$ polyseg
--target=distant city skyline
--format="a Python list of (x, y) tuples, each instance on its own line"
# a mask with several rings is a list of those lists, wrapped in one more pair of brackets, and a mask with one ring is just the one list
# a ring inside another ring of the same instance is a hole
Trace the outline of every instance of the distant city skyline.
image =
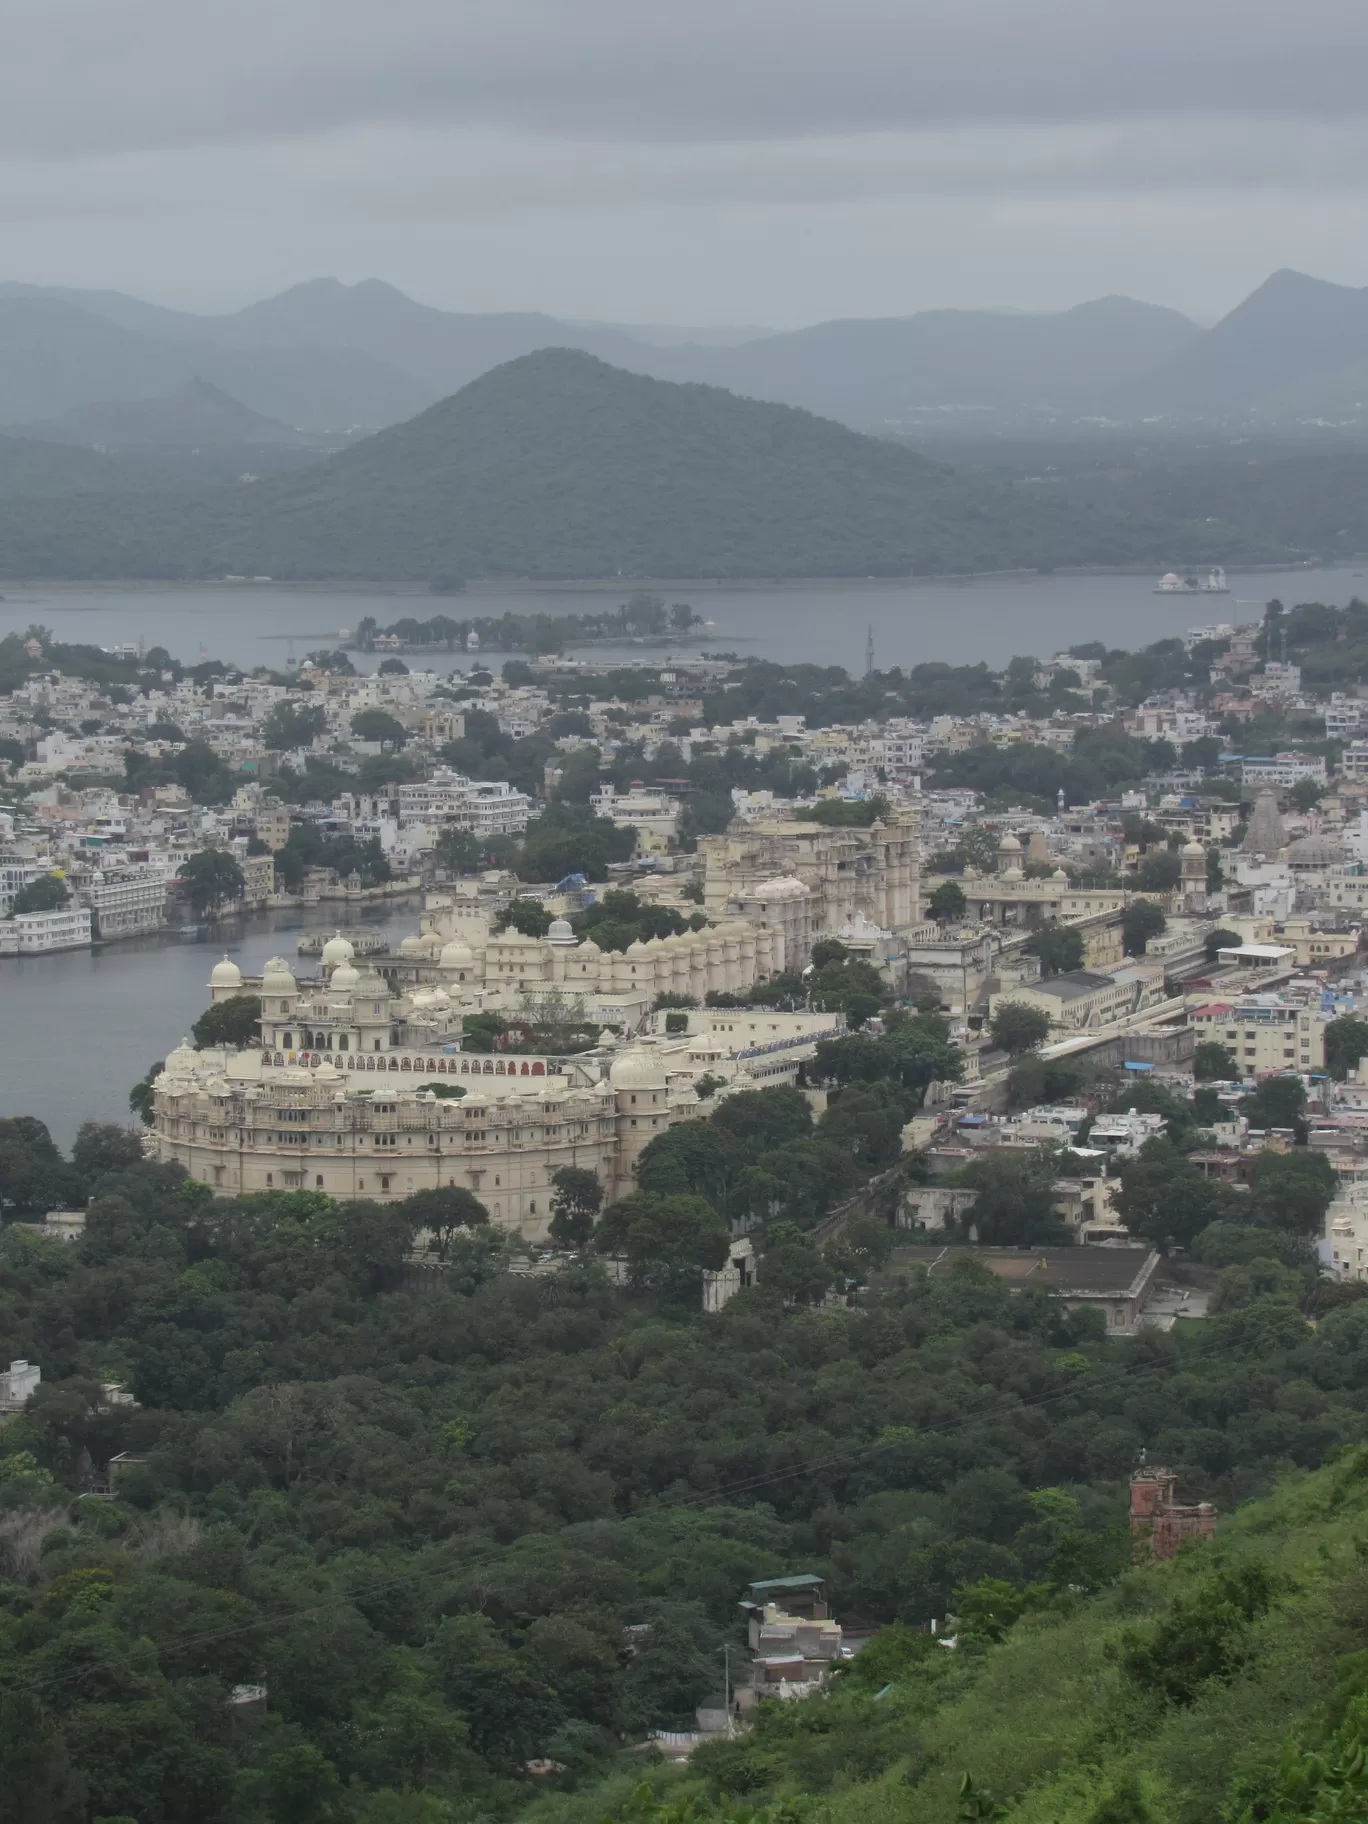
[(1215, 0), (1154, 0), (1139, 14), (1073, 0), (965, 0), (953, 9), (918, 1), (698, 0), (688, 10), (619, 0), (572, 7), (563, 0), (395, 0), (382, 10), (354, 0), (252, 0), (188, 9), (169, 0), (131, 0), (115, 19), (93, 0), (13, 0), (0, 75), (0, 210), (5, 278), (118, 289), (184, 308), (225, 311), (318, 274), (384, 278), (422, 300), (458, 311), (531, 310), (617, 322), (794, 326), (837, 316), (897, 316), (936, 306), (1053, 309), (1120, 292), (1214, 321), (1278, 266), (1292, 266), (1342, 284), (1368, 285), (1368, 15), (1340, 0), (1305, 0), (1293, 20), (1271, 0), (1250, 0), (1236, 12)]

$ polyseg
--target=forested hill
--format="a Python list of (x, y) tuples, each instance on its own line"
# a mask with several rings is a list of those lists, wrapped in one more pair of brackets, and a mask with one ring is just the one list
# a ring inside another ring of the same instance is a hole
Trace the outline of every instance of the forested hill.
[(1121, 495), (1092, 498), (955, 469), (793, 408), (744, 399), (716, 388), (659, 381), (615, 369), (585, 353), (552, 348), (511, 361), (422, 413), (307, 469), (196, 496), (184, 492), (112, 499), (92, 493), (58, 501), (30, 497), (0, 500), (0, 577), (214, 577), (235, 573), (294, 579), (430, 580), (437, 577), (757, 577), (907, 575), (1087, 564), (1275, 560), (1297, 554), (1293, 528), (1267, 531), (1256, 513), (1194, 514), (1177, 499), (1159, 517)]
[(507, 363), (407, 423), (391, 428), (300, 474), (248, 484), (204, 499), (8, 505), (0, 521), (0, 574), (220, 575), (231, 572), (291, 577), (580, 576), (840, 575), (1009, 567), (1037, 550), (1035, 505), (999, 482), (957, 474), (908, 451), (796, 410), (737, 398), (719, 389), (663, 382), (625, 373), (577, 351), (547, 350)]
[[(1315, 1274), (1296, 1238), (1257, 1224), (1234, 1235), (1216, 1318), (1188, 1333), (1110, 1341), (1100, 1316), (998, 1282), (969, 1252), (934, 1276), (886, 1277), (847, 1310), (815, 1306), (832, 1273), (794, 1220), (769, 1224), (759, 1285), (705, 1317), (690, 1247), (718, 1219), (686, 1188), (715, 1140), (740, 1176), (799, 1217), (817, 1167), (862, 1158), (882, 1120), (895, 1146), (905, 1112), (882, 1082), (844, 1088), (819, 1126), (789, 1089), (733, 1097), (706, 1128), (676, 1127), (653, 1143), (630, 1208), (631, 1293), (584, 1259), (549, 1281), (512, 1273), (489, 1224), (449, 1231), (444, 1263), (414, 1283), (405, 1265), (416, 1229), (443, 1221), (444, 1191), (388, 1206), (293, 1193), (220, 1201), (114, 1129), (85, 1129), (66, 1163), (36, 1121), (0, 1121), (0, 1167), (11, 1216), (87, 1206), (85, 1237), (67, 1246), (12, 1220), (0, 1233), (0, 1351), (42, 1364), (43, 1383), (26, 1409), (0, 1422), (0, 1763), (27, 1801), (0, 1814), (20, 1824), (135, 1818), (142, 1824), (457, 1824), (511, 1816), (553, 1787), (587, 1824), (603, 1816), (602, 1780), (635, 1785), (649, 1729), (687, 1727), (737, 1638), (737, 1599), (751, 1579), (816, 1570), (845, 1620), (917, 1630), (953, 1608), (990, 1636), (1026, 1610), (1024, 1659), (946, 1661), (950, 1684), (897, 1672), (900, 1634), (880, 1647), (898, 1692), (833, 1734), (840, 1709), (789, 1711), (795, 1738), (762, 1733), (709, 1771), (705, 1798), (849, 1790), (849, 1819), (951, 1819), (960, 1770), (1018, 1787), (1090, 1754), (1111, 1778), (1128, 1756), (1157, 1778), (1159, 1750), (1187, 1755), (1170, 1784), (1208, 1792), (1354, 1666), (1338, 1657), (1368, 1645), (1368, 1594), (1355, 1552), (1365, 1497), (1352, 1462), (1336, 1466), (1339, 1530), (1322, 1533), (1338, 1584), (1296, 1609), (1273, 1584), (1268, 1613), (1289, 1616), (1283, 1639), (1225, 1626), (1215, 1662), (1193, 1635), (1200, 1690), (1125, 1682), (1106, 1650), (1129, 1620), (1155, 1641), (1171, 1584), (1129, 1574), (1125, 1482), (1142, 1445), (1180, 1469), (1186, 1495), (1218, 1502), (1229, 1538), (1266, 1539), (1273, 1575), (1316, 1568), (1315, 1534), (1298, 1560), (1269, 1529), (1228, 1518), (1289, 1464), (1311, 1468), (1362, 1438), (1368, 1379), (1368, 1299), (1303, 1315)], [(856, 1281), (870, 1273), (875, 1239), (846, 1232), (842, 1266)], [(111, 1500), (83, 1493), (90, 1470), (126, 1452)], [(1269, 1666), (1262, 1710), (1224, 1672)], [(241, 1713), (230, 1700), (237, 1686), (265, 1685), (263, 1707)], [(1187, 1803), (1130, 1822), (1211, 1819)], [(1028, 1816), (1099, 1824), (1088, 1808)], [(470, 1222), (469, 1194), (456, 1192), (450, 1221)], [(1219, 1764), (1206, 1737), (1229, 1716)], [(944, 1664), (919, 1631), (909, 1651)], [(111, 1403), (114, 1380), (140, 1404)]]

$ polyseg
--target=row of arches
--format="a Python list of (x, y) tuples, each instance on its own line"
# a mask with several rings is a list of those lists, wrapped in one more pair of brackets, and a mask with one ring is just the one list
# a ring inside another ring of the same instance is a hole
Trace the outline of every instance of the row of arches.
[[(372, 1055), (349, 1055), (346, 1065), (348, 1071), (381, 1071), (460, 1076), (546, 1076), (549, 1068), (542, 1060), (484, 1059), (466, 1057), (414, 1059)], [(323, 1063), (335, 1061), (324, 1053), (305, 1051), (287, 1054), (277, 1051), (271, 1059), (276, 1066), (294, 1063), (316, 1068)]]

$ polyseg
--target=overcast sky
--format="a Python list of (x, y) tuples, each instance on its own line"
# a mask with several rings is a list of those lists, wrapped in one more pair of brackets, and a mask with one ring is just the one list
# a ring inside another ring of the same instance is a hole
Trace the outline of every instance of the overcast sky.
[(1368, 286), (1368, 6), (1355, 0), (887, 0), (233, 0), (5, 0), (0, 79), (0, 278), (119, 288), (190, 308), (227, 309), (311, 276), (383, 277), (435, 305), (471, 310), (532, 309), (622, 321), (795, 324), (838, 315), (892, 315), (943, 304), (1054, 308), (1119, 291), (1215, 318), (1279, 265)]

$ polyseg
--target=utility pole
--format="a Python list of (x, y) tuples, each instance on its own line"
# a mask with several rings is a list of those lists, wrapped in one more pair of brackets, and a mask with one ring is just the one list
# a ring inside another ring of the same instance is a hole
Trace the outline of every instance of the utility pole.
[(866, 645), (865, 664), (865, 676), (869, 677), (874, 672), (874, 639), (872, 624), (868, 624)]
[(724, 1659), (724, 1707), (727, 1718), (727, 1733), (729, 1737), (733, 1732), (730, 1700), (729, 1643), (724, 1643), (723, 1649)]

